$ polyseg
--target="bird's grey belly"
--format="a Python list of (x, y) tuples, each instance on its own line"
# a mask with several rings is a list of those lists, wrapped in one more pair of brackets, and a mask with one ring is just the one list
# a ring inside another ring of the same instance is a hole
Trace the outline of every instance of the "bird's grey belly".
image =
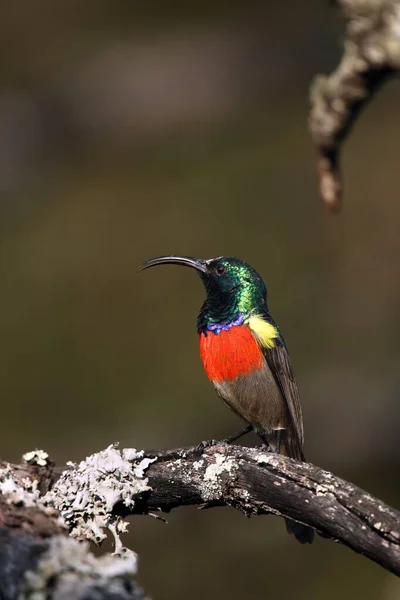
[(286, 428), (288, 420), (286, 404), (274, 377), (271, 372), (266, 361), (262, 369), (256, 369), (250, 374), (246, 376), (240, 376), (232, 380), (222, 382), (212, 381), (217, 392), (227, 405), (239, 416), (254, 427), (259, 433)]

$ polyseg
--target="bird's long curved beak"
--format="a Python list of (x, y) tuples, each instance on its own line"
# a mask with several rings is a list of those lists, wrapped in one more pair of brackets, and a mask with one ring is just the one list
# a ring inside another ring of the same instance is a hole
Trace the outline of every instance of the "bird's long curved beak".
[(155, 266), (165, 264), (177, 264), (179, 265), (193, 268), (203, 273), (207, 273), (207, 260), (197, 259), (193, 257), (183, 256), (168, 255), (151, 259), (139, 266), (139, 270), (143, 270)]

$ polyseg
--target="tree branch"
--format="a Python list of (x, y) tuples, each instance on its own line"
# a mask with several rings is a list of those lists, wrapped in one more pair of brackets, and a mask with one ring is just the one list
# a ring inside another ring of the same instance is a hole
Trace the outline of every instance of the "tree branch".
[(363, 108), (385, 81), (400, 69), (400, 41), (398, 33), (400, 26), (400, 0), (334, 0), (346, 25), (343, 56), (336, 70), (329, 76), (318, 75), (311, 87), (311, 107), (309, 119), (310, 132), (318, 151), (318, 168), (320, 192), (324, 203), (332, 211), (337, 211), (341, 208), (342, 184), (339, 164), (341, 147)]
[(81, 543), (68, 536), (68, 531), (60, 514), (50, 503), (44, 501), (42, 494), (48, 491), (54, 479), (53, 464), (42, 450), (25, 454), (23, 465), (12, 465), (0, 462), (0, 599), (5, 600), (31, 600), (38, 597), (50, 600), (64, 600), (70, 598), (85, 600), (92, 598), (99, 600), (145, 600), (143, 591), (133, 580), (136, 570), (136, 555), (128, 550), (116, 556), (108, 554), (98, 558), (91, 553), (87, 542)]
[(149, 495), (145, 505), (148, 510), (158, 508), (166, 512), (174, 507), (189, 504), (211, 503), (211, 505), (229, 505), (240, 510), (247, 516), (269, 514), (282, 515), (313, 527), (324, 536), (337, 540), (373, 560), (394, 573), (400, 574), (400, 513), (357, 487), (309, 463), (301, 463), (282, 456), (263, 452), (257, 449), (216, 445), (205, 449), (200, 458), (194, 448), (162, 453), (144, 453), (149, 456), (157, 456), (158, 460), (149, 467), (147, 474), (149, 484), (153, 490)]
[[(43, 494), (36, 497), (36, 509), (47, 512), (50, 519), (60, 515), (64, 526), (73, 537), (102, 543), (108, 529), (114, 535), (117, 554), (121, 556), (126, 552), (118, 536), (126, 530), (125, 516), (129, 515), (167, 512), (179, 506), (198, 505), (202, 508), (227, 505), (238, 509), (247, 516), (270, 514), (285, 516), (313, 527), (323, 536), (339, 541), (400, 576), (400, 513), (357, 487), (309, 463), (302, 463), (257, 449), (234, 446), (214, 442), (210, 445), (170, 450), (137, 451), (133, 449), (119, 450), (116, 445), (91, 456), (79, 464), (56, 470), (51, 463), (40, 466), (34, 473), (19, 466), (5, 466), (21, 487), (32, 486), (32, 481), (41, 481)], [(15, 527), (15, 520), (11, 519), (9, 510), (4, 512), (4, 503), (0, 503), (0, 523), (5, 527)], [(18, 505), (25, 502), (20, 491)], [(5, 504), (11, 505), (9, 496)]]

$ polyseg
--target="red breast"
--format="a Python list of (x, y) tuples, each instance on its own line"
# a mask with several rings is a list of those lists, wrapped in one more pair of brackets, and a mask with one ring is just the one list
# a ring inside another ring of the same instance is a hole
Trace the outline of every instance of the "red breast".
[(255, 338), (249, 328), (245, 325), (231, 327), (228, 331), (223, 330), (216, 335), (210, 331), (206, 335), (202, 334), (199, 335), (200, 348), (200, 353), (206, 373), (209, 379), (220, 382), (234, 379), (240, 375), (247, 375), (252, 372), (255, 368), (262, 368), (264, 359), (262, 352)]

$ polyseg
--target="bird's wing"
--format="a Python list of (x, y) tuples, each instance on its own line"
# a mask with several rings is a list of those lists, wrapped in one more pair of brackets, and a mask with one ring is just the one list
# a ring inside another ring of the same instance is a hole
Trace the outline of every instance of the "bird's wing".
[(283, 397), (286, 402), (291, 420), (301, 446), (304, 444), (304, 438), (302, 414), (298, 389), (295, 377), (291, 365), (287, 349), (278, 328), (269, 315), (260, 315), (254, 314), (249, 319), (248, 325), (256, 338)]
[(287, 349), (279, 339), (273, 348), (262, 348), (263, 353), (270, 368), (275, 378), (288, 407), (291, 419), (301, 445), (302, 446), (304, 442), (304, 437), (302, 413), (297, 383), (291, 365)]

